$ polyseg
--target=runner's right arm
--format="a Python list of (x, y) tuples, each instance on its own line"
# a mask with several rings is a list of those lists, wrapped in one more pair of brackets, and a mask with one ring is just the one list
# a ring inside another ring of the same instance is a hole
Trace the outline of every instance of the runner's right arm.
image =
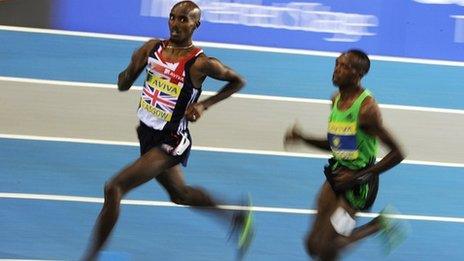
[(139, 76), (147, 64), (149, 53), (154, 47), (159, 40), (152, 39), (148, 41), (141, 47), (135, 51), (132, 55), (131, 60), (127, 68), (118, 75), (118, 91), (127, 91), (132, 85)]
[[(297, 142), (298, 141), (302, 141), (306, 144), (326, 151), (331, 151), (331, 148), (329, 143), (327, 139), (321, 138), (316, 138), (308, 136), (304, 134), (303, 134), (298, 125), (299, 124), (294, 124), (291, 130), (287, 131), (287, 132), (284, 137), (284, 146), (286, 146), (291, 143)], [(333, 106), (335, 99), (335, 98), (338, 94), (338, 92), (337, 92), (332, 95), (331, 100), (332, 101), (331, 106)]]
[(284, 138), (284, 145), (288, 145), (290, 143), (298, 141), (302, 141), (306, 144), (326, 151), (331, 151), (330, 145), (327, 139), (323, 139), (311, 137), (308, 136), (303, 134), (297, 124), (295, 124), (292, 128), (292, 129), (287, 132)]

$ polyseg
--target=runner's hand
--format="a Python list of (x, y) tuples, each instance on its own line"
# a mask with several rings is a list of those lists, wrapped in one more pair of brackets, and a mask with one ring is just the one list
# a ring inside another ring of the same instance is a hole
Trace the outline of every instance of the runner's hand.
[(186, 110), (185, 115), (188, 121), (195, 122), (201, 117), (203, 112), (205, 109), (204, 105), (200, 102), (198, 103), (194, 103), (188, 106), (188, 107)]
[(354, 186), (357, 184), (356, 179), (356, 171), (344, 168), (340, 168), (333, 171), (334, 177), (334, 186), (335, 186), (334, 190), (336, 191), (340, 191), (352, 188)]
[(292, 127), (291, 129), (287, 130), (287, 131), (284, 137), (284, 145), (285, 147), (290, 144), (298, 141), (301, 139), (302, 135), (301, 129), (298, 123), (295, 123)]

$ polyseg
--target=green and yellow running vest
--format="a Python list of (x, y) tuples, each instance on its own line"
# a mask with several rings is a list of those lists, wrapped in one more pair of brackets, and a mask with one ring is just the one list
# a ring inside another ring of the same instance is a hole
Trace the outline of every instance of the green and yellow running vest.
[(338, 166), (342, 165), (350, 169), (361, 169), (367, 166), (370, 162), (374, 162), (378, 151), (378, 144), (376, 138), (367, 134), (360, 129), (358, 117), (362, 103), (366, 97), (371, 96), (371, 94), (368, 90), (364, 90), (354, 102), (351, 107), (346, 110), (342, 111), (338, 109), (338, 102), (340, 98), (340, 93), (335, 99), (329, 119), (328, 133), (327, 136), (334, 157)]

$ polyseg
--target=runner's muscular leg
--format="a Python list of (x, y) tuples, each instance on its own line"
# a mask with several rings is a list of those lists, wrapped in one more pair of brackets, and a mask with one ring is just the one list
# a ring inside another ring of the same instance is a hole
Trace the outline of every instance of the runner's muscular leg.
[[(354, 229), (350, 235), (346, 236), (338, 235), (335, 240), (337, 249), (340, 250), (366, 237), (376, 233), (381, 229), (381, 226), (379, 217), (376, 217), (369, 222), (365, 224)], [(345, 199), (341, 198), (340, 200), (340, 204), (350, 215), (354, 220), (357, 211), (351, 207)]]
[(213, 207), (217, 206), (217, 204), (206, 191), (200, 188), (186, 185), (182, 171), (180, 165), (177, 165), (165, 171), (160, 175), (156, 177), (157, 181), (163, 186), (168, 193), (171, 199), (171, 201), (177, 204), (201, 207)]
[(121, 190), (122, 195), (128, 192), (132, 189), (141, 185), (158, 176), (178, 163), (174, 158), (158, 148), (153, 148), (138, 159), (133, 163), (125, 168), (108, 182), (105, 187)]
[(154, 178), (167, 169), (176, 164), (176, 161), (165, 153), (157, 148), (154, 148), (142, 156), (133, 163), (125, 168), (107, 182), (104, 188), (105, 200), (102, 209), (98, 218), (94, 229), (92, 242), (88, 252), (84, 260), (94, 260), (98, 254), (98, 251), (102, 248), (118, 219), (119, 215), (120, 203), (123, 196), (132, 189)]
[(186, 205), (194, 207), (199, 210), (207, 210), (211, 213), (221, 216), (221, 221), (228, 220), (232, 217), (233, 212), (215, 208), (220, 203), (215, 199), (204, 189), (197, 187), (193, 187), (186, 184), (184, 178), (180, 165), (176, 165), (156, 177), (156, 179), (165, 189), (168, 193), (172, 202), (182, 205)]
[(237, 241), (241, 255), (246, 251), (253, 237), (252, 215), (248, 211), (240, 210), (231, 211), (229, 210), (218, 208), (220, 202), (202, 188), (189, 186), (185, 183), (182, 171), (180, 165), (176, 165), (156, 177), (157, 181), (163, 186), (168, 193), (172, 202), (178, 204), (192, 206), (191, 209), (199, 212), (208, 214), (221, 224), (229, 228), (229, 239), (233, 238)]
[[(343, 197), (338, 197), (335, 209), (327, 213), (327, 215), (322, 215), (320, 226), (321, 226), (321, 230), (315, 235), (319, 240), (315, 247), (316, 255), (320, 257), (323, 260), (335, 260), (337, 257), (340, 251), (349, 245), (380, 230), (380, 224), (377, 218), (366, 224), (355, 229), (355, 215), (357, 211), (351, 207)], [(333, 216), (335, 220), (331, 220)]]
[(306, 249), (309, 254), (314, 257), (316, 256), (322, 258), (328, 255), (326, 252), (331, 248), (327, 244), (331, 243), (333, 238), (336, 236), (335, 231), (332, 226), (330, 222), (330, 217), (337, 207), (338, 201), (337, 197), (335, 193), (327, 181), (323, 185), (317, 201), (317, 213), (314, 220), (311, 230), (305, 240)]

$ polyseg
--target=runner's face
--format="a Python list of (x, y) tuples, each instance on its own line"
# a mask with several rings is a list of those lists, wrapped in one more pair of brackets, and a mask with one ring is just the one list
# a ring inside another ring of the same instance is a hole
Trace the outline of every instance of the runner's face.
[(172, 42), (179, 43), (184, 43), (190, 41), (193, 33), (197, 26), (197, 22), (194, 15), (190, 14), (195, 10), (190, 7), (186, 5), (181, 4), (174, 7), (171, 11), (169, 19), (170, 39)]
[(343, 86), (353, 85), (357, 84), (359, 73), (352, 65), (352, 62), (354, 58), (350, 53), (346, 54), (341, 54), (336, 60), (335, 66), (332, 79), (333, 84), (338, 87)]

